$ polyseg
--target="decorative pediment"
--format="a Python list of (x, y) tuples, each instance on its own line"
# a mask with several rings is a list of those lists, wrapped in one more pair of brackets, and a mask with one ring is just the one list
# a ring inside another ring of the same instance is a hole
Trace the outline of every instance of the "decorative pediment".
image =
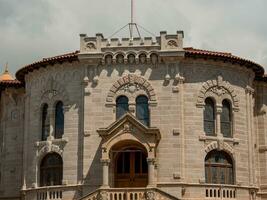
[(103, 139), (102, 145), (103, 153), (108, 153), (112, 146), (120, 142), (127, 141), (134, 141), (139, 143), (143, 145), (147, 150), (149, 152), (154, 151), (151, 149), (154, 149), (157, 145), (161, 137), (159, 129), (154, 127), (148, 127), (144, 125), (135, 118), (132, 114), (128, 113), (121, 118), (116, 121), (106, 128), (101, 128), (97, 130), (99, 134)]

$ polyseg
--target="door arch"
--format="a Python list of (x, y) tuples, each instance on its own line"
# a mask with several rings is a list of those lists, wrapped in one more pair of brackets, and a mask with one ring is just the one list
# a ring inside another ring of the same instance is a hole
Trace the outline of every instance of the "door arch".
[(146, 187), (148, 183), (148, 175), (147, 152), (145, 148), (141, 145), (136, 142), (124, 141), (114, 146), (111, 150), (112, 155), (111, 156), (113, 164), (114, 180), (114, 186), (118, 188), (131, 187)]

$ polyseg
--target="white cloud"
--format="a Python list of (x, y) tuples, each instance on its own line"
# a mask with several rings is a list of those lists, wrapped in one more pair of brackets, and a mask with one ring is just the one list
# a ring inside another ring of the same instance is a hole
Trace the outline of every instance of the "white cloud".
[[(0, 65), (2, 67), (7, 60), (10, 64), (11, 70), (13, 73), (25, 65), (42, 58), (76, 50), (79, 48), (79, 33), (86, 33), (89, 35), (94, 35), (98, 32), (103, 32), (106, 37), (109, 36), (129, 21), (130, 15), (130, 0), (37, 0), (27, 0), (23, 1), (17, 0), (0, 0)], [(157, 35), (162, 30), (167, 30), (170, 34), (180, 30), (185, 30), (185, 45), (213, 50), (228, 51), (240, 56), (251, 59), (256, 62), (267, 67), (267, 44), (266, 40), (267, 30), (267, 16), (265, 9), (267, 6), (267, 1), (263, 0), (225, 0), (225, 1), (213, 0), (135, 0), (135, 18), (138, 23)], [(118, 35), (127, 37), (126, 31)]]

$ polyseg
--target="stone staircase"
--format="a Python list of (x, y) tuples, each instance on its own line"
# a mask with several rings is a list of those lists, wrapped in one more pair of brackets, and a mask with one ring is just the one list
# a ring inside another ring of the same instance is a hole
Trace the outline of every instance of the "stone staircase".
[(79, 199), (80, 200), (179, 200), (179, 199), (165, 192), (160, 190), (157, 188), (111, 188), (107, 189), (98, 189), (95, 191)]

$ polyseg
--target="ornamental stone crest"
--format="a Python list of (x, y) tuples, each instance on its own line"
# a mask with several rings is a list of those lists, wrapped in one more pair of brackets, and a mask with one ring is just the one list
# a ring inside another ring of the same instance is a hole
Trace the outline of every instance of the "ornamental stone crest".
[(210, 80), (208, 81), (203, 84), (198, 96), (197, 101), (197, 106), (203, 106), (205, 103), (205, 99), (210, 96), (210, 97), (214, 97), (216, 99), (221, 101), (222, 100), (225, 98), (228, 99), (230, 99), (233, 105), (234, 110), (238, 110), (239, 105), (239, 101), (236, 93), (234, 89), (230, 84), (229, 82), (224, 81), (222, 76), (218, 76), (217, 79), (218, 80)]
[(145, 93), (148, 97), (150, 102), (156, 102), (156, 95), (154, 90), (150, 83), (147, 80), (140, 76), (133, 74), (129, 74), (125, 76), (124, 76), (114, 83), (110, 90), (106, 99), (107, 104), (109, 101), (110, 103), (115, 102), (115, 98), (118, 94), (119, 93), (123, 93), (132, 95), (138, 93)]

